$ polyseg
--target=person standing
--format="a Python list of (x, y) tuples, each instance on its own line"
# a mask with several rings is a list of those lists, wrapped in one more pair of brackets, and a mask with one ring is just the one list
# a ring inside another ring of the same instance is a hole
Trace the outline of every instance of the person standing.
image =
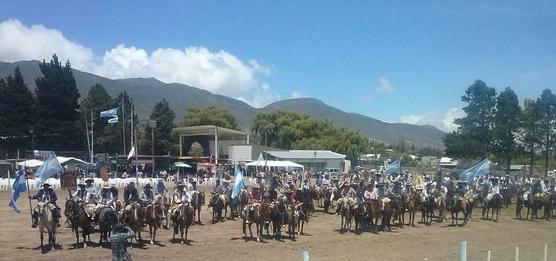
[(112, 233), (110, 237), (110, 242), (112, 250), (112, 261), (127, 261), (131, 260), (131, 257), (127, 251), (126, 244), (126, 240), (134, 236), (136, 234), (130, 228), (119, 225), (115, 225), (113, 229)]

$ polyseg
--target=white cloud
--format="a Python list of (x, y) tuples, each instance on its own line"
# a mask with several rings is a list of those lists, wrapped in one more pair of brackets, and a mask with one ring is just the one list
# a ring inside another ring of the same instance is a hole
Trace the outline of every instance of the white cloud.
[(292, 99), (305, 98), (306, 96), (299, 92), (295, 91), (294, 90), (291, 94), (291, 96), (290, 96)]
[(375, 98), (379, 95), (384, 94), (389, 94), (395, 92), (396, 90), (395, 86), (385, 77), (381, 77), (378, 81), (378, 85), (374, 88), (373, 92), (367, 95), (361, 96), (361, 99), (365, 101), (369, 101), (374, 99)]
[(238, 97), (238, 99), (247, 103), (256, 108), (261, 108), (269, 104), (281, 99), (281, 97), (278, 92), (272, 90), (269, 84), (265, 83), (259, 87), (255, 88), (250, 95), (250, 97)]
[(395, 87), (387, 78), (383, 77), (382, 76), (379, 80), (379, 84), (375, 89), (376, 92), (379, 93), (391, 93), (395, 92), (396, 88)]
[(13, 62), (21, 60), (49, 60), (55, 52), (60, 58), (71, 57), (72, 66), (84, 69), (89, 69), (94, 59), (94, 54), (91, 49), (80, 44), (66, 39), (61, 31), (47, 28), (42, 25), (35, 25), (28, 27), (22, 24), (19, 20), (11, 19), (0, 22), (0, 60), (8, 62)]
[(420, 115), (414, 114), (405, 115), (400, 118), (400, 122), (404, 123), (420, 125), (432, 125), (437, 127), (442, 130), (448, 132), (457, 130), (458, 125), (454, 124), (454, 120), (458, 118), (463, 117), (465, 114), (463, 110), (459, 108), (455, 108), (450, 108), (446, 113), (433, 112)]
[(271, 71), (268, 67), (253, 59), (244, 62), (235, 56), (223, 50), (213, 52), (202, 46), (187, 47), (183, 49), (165, 48), (159, 48), (150, 53), (138, 47), (121, 44), (105, 52), (102, 57), (95, 55), (91, 49), (67, 39), (60, 31), (46, 28), (41, 25), (25, 26), (20, 21), (11, 19), (0, 23), (0, 60), (11, 61), (38, 59), (49, 59), (54, 52), (62, 59), (70, 59), (73, 67), (110, 78), (149, 77), (154, 77), (164, 82), (177, 82), (208, 90), (214, 93), (230, 96), (239, 96), (244, 95), (250, 91), (265, 93), (264, 88), (260, 87), (257, 78), (261, 76), (269, 76)]

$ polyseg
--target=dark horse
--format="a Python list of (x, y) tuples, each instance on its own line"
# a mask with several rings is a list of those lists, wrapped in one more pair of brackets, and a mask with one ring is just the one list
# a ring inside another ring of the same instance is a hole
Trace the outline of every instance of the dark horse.
[(86, 244), (87, 238), (90, 242), (90, 235), (93, 229), (91, 225), (92, 221), (87, 215), (83, 208), (81, 203), (77, 202), (72, 199), (66, 200), (64, 214), (71, 224), (72, 229), (75, 233), (77, 244), (79, 244), (79, 228), (83, 229), (82, 230), (83, 243), (84, 243), (83, 247), (87, 247), (87, 242)]
[[(133, 203), (128, 205), (123, 209), (122, 218), (122, 223), (132, 229), (135, 233), (135, 237), (138, 243), (142, 244), (141, 230), (143, 225), (144, 215), (144, 209), (139, 203)], [(132, 242), (133, 238), (130, 238), (131, 242)]]
[(421, 223), (430, 224), (431, 226), (434, 213), (435, 204), (435, 200), (433, 196), (431, 195), (430, 195), (424, 199), (426, 200), (422, 202), (421, 207), (421, 213), (422, 211), (421, 219)]
[(225, 206), (225, 196), (220, 194), (212, 194), (208, 207), (212, 207), (212, 222), (218, 222), (222, 220), (222, 212)]
[(110, 207), (109, 206), (105, 206), (100, 209), (98, 213), (97, 220), (96, 220), (99, 225), (100, 236), (99, 243), (101, 245), (104, 239), (104, 242), (108, 242), (108, 239), (110, 236), (111, 231), (114, 225), (116, 225), (118, 221), (116, 212)]
[(205, 203), (205, 196), (204, 192), (197, 192), (192, 195), (192, 199), (191, 204), (194, 211), (194, 218), (193, 216), (194, 220), (196, 215), (197, 218), (197, 223), (201, 224), (200, 215), (201, 217), (201, 208)]
[(457, 226), (458, 222), (458, 216), (459, 212), (463, 212), (464, 218), (463, 225), (467, 224), (468, 214), (466, 204), (466, 199), (463, 197), (459, 196), (452, 200), (451, 208), (452, 224)]
[[(495, 193), (489, 201), (487, 198), (484, 199), (482, 213), (482, 218), (485, 219), (485, 211), (486, 213), (486, 219), (488, 219), (489, 212), (492, 208), (491, 220), (494, 221), (498, 221), (499, 219), (499, 212), (503, 205), (503, 198), (500, 194), (496, 193), (496, 195)], [(496, 211), (496, 219), (494, 219), (494, 214)]]
[(286, 204), (282, 201), (278, 200), (270, 203), (271, 213), (270, 218), (272, 222), (273, 228), (273, 234), (276, 240), (280, 240), (281, 236), (281, 231), (282, 225), (286, 224), (287, 222), (287, 208)]
[[(189, 227), (193, 222), (193, 217), (194, 213), (193, 208), (186, 204), (181, 204), (175, 208), (171, 214), (171, 217), (173, 225), (173, 234), (172, 239), (174, 240), (176, 234), (180, 233), (181, 240), (181, 244), (189, 243), (188, 238), (187, 240)], [(184, 230), (185, 232), (185, 238), (184, 235)]]

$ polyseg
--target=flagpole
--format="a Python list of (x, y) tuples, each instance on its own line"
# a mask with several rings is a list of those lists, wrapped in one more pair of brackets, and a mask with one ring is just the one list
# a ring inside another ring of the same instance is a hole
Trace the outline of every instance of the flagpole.
[(91, 164), (93, 164), (93, 160), (94, 156), (93, 157), (94, 149), (94, 125), (93, 114), (93, 110), (92, 108), (90, 112), (91, 118), (91, 141), (90, 156), (90, 160)]
[(33, 216), (32, 218), (33, 213), (31, 200), (30, 191), (29, 183), (28, 181), (26, 167), (26, 160), (24, 166), (23, 172), (24, 170), (24, 177), (26, 181), (27, 192), (28, 196), (28, 200), (30, 211), (30, 215), (32, 223), (33, 223)]

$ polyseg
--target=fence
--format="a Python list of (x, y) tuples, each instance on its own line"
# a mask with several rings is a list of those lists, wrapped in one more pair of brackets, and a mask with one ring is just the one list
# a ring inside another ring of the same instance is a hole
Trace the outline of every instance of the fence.
[[(460, 261), (467, 261), (467, 241), (462, 241), (460, 247)], [(541, 260), (545, 261), (548, 261), (548, 244), (546, 243), (545, 242), (542, 255), (543, 259)], [(519, 248), (520, 247), (516, 246), (514, 255), (515, 259), (513, 260), (518, 261), (520, 260)], [(488, 250), (485, 259), (488, 261), (492, 260), (491, 259), (492, 254), (491, 250)], [(424, 261), (428, 261), (428, 257), (427, 259), (425, 256)]]

